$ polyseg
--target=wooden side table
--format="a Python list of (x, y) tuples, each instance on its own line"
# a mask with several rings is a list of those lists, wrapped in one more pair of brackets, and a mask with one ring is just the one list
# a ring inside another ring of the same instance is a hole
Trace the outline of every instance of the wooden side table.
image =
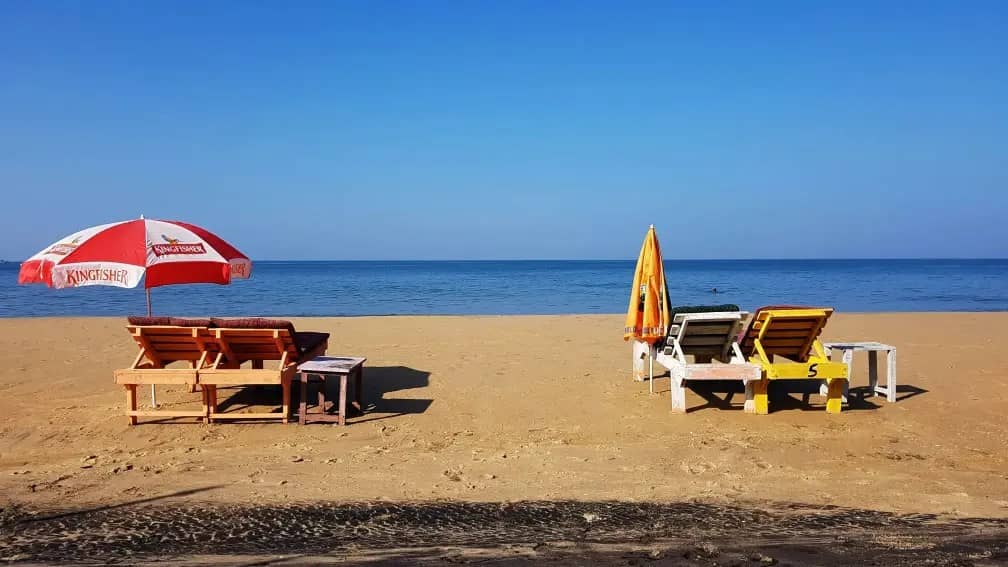
[[(833, 350), (838, 350), (842, 352), (842, 361), (848, 365), (848, 386), (852, 375), (853, 361), (853, 354), (858, 351), (866, 351), (868, 355), (868, 366), (869, 388), (872, 395), (883, 394), (889, 403), (896, 402), (896, 370), (895, 347), (870, 340), (869, 342), (833, 342), (824, 344), (827, 354), (831, 355)], [(878, 352), (885, 352), (887, 357), (887, 374), (885, 386), (878, 386)]]
[[(363, 394), (362, 389), (363, 369), (366, 358), (320, 356), (298, 366), (297, 378), (300, 382), (299, 423), (303, 425), (309, 422), (335, 422), (342, 426), (346, 424), (348, 387), (350, 378), (354, 381), (355, 398), (352, 404), (359, 413), (363, 414)], [(327, 378), (339, 378), (339, 400), (336, 415), (329, 414), (325, 397)], [(311, 413), (307, 412), (307, 387), (309, 380), (321, 382), (319, 389), (317, 410)]]

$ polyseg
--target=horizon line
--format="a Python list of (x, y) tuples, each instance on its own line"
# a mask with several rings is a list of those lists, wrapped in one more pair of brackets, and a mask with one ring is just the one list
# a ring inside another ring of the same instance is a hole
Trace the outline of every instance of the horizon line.
[[(253, 262), (367, 262), (371, 263), (388, 262), (614, 262), (635, 261), (635, 258), (429, 258), (407, 259), (402, 258), (388, 259), (338, 259), (293, 259), (261, 258), (259, 259), (249, 259)], [(759, 257), (755, 258), (663, 258), (663, 262), (678, 261), (728, 262), (737, 261), (900, 261), (919, 260), (942, 261), (985, 260), (1008, 261), (1008, 257)], [(25, 260), (12, 260), (0, 259), (0, 263), (21, 264)]]
[[(491, 258), (487, 259), (475, 258), (430, 258), (408, 259), (399, 258), (393, 259), (284, 259), (271, 258), (267, 259), (253, 259), (252, 262), (612, 262), (635, 261), (635, 258)], [(908, 260), (991, 260), (1008, 261), (1008, 257), (838, 257), (834, 258), (798, 257), (781, 258), (767, 257), (759, 258), (663, 258), (663, 261), (718, 261), (722, 262), (735, 261), (834, 261), (871, 260), (875, 261)]]

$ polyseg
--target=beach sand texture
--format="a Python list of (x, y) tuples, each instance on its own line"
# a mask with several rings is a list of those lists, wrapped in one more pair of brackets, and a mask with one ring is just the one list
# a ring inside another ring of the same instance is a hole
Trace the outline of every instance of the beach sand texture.
[[(346, 426), (221, 423), (210, 427), (187, 419), (129, 427), (123, 414), (123, 389), (112, 382), (112, 370), (128, 366), (137, 351), (119, 318), (0, 319), (0, 494), (6, 509), (63, 510), (139, 502), (178, 505), (281, 505), (322, 502), (468, 502), (549, 501), (743, 504), (751, 508), (835, 507), (901, 515), (928, 514), (951, 518), (1008, 519), (1008, 359), (1002, 355), (1008, 336), (1008, 313), (905, 314), (837, 314), (826, 327), (826, 340), (876, 340), (897, 346), (899, 402), (856, 395), (867, 384), (865, 355), (855, 357), (854, 402), (839, 415), (826, 415), (819, 395), (806, 407), (797, 396), (772, 402), (768, 417), (742, 413), (743, 394), (735, 394), (729, 409), (688, 391), (688, 415), (671, 414), (667, 376), (656, 381), (656, 395), (630, 377), (630, 345), (621, 340), (622, 316), (367, 317), (294, 319), (298, 329), (331, 332), (329, 355), (366, 355), (365, 402), (371, 410)], [(272, 403), (280, 396), (268, 390), (221, 391), (223, 404)], [(168, 386), (159, 388), (159, 402), (179, 408), (197, 404), (198, 395)]]

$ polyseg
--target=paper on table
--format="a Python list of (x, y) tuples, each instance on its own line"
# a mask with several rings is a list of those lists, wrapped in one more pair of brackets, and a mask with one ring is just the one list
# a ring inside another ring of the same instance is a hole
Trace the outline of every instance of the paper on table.
[(335, 357), (321, 356), (313, 359), (298, 366), (298, 370), (302, 372), (346, 372), (365, 361), (365, 358), (349, 357)]

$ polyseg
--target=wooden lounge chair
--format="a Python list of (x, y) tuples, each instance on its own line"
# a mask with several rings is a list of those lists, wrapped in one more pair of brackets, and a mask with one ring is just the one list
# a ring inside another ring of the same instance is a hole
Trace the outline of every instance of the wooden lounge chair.
[[(219, 351), (208, 368), (199, 370), (199, 382), (206, 393), (208, 406), (207, 421), (234, 419), (279, 419), (286, 424), (289, 418), (291, 385), (299, 363), (324, 354), (328, 346), (328, 333), (297, 333), (290, 321), (262, 319), (214, 319), (212, 321), (215, 328), (210, 329)], [(217, 401), (217, 387), (236, 385), (280, 385), (282, 392), (282, 404), (281, 413), (248, 413), (219, 411)]]
[[(188, 385), (191, 391), (198, 381), (198, 371), (211, 363), (217, 352), (214, 339), (207, 328), (210, 320), (196, 320), (161, 317), (131, 317), (127, 329), (141, 350), (129, 368), (114, 371), (115, 383), (123, 385), (126, 391), (126, 414), (131, 425), (136, 424), (139, 417), (157, 417), (161, 418), (188, 417), (206, 418), (207, 400), (204, 393), (201, 411), (137, 410), (137, 386), (142, 385), (168, 384)], [(188, 367), (167, 367), (174, 362), (188, 362)]]
[[(847, 364), (830, 361), (818, 337), (834, 309), (825, 307), (776, 306), (762, 308), (756, 311), (748, 327), (739, 340), (741, 352), (751, 362), (762, 367), (762, 380), (751, 383), (755, 414), (768, 414), (768, 385), (770, 380), (825, 380), (827, 387), (826, 412), (839, 413), (842, 408), (842, 400), (847, 378)], [(778, 361), (778, 357), (788, 360)]]
[[(738, 311), (737, 306), (716, 306), (721, 309), (734, 307), (734, 310), (710, 311), (708, 307), (674, 307), (670, 314), (672, 322), (665, 348), (658, 352), (656, 360), (670, 371), (672, 412), (686, 412), (685, 389), (687, 381), (702, 380), (741, 380), (746, 387), (745, 411), (755, 411), (749, 383), (761, 380), (761, 368), (745, 360), (735, 339), (748, 318), (748, 313)], [(688, 360), (686, 356), (693, 356), (693, 361)]]

